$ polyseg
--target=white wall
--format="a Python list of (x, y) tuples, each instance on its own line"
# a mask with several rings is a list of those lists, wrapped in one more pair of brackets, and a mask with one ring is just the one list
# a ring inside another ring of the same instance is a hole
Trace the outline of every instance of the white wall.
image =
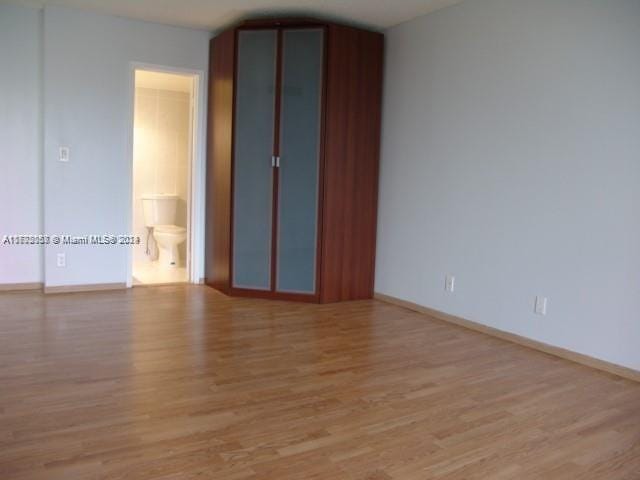
[[(44, 57), (45, 135), (44, 147), (45, 181), (45, 228), (48, 234), (128, 234), (131, 215), (131, 170), (132, 90), (131, 61), (203, 71), (208, 70), (208, 32), (160, 25), (59, 7), (47, 6), (44, 11)], [(126, 247), (67, 246), (46, 247), (45, 262), (45, 282), (47, 286), (82, 284), (120, 283), (128, 280), (128, 252)], [(60, 145), (70, 146), (71, 161), (67, 164), (56, 161)], [(56, 255), (59, 251), (67, 253), (66, 268), (56, 268)], [(201, 128), (201, 148), (204, 148), (204, 129)]]
[[(636, 0), (471, 0), (388, 30), (387, 44), (376, 290), (470, 320), (640, 370), (640, 2)], [(535, 295), (549, 297), (548, 314), (544, 317), (532, 314)], [(455, 294), (444, 292), (445, 274), (457, 275)]]
[[(0, 241), (4, 235), (25, 234), (38, 234), (42, 232), (41, 162), (40, 81), (41, 59), (40, 52), (41, 38), (40, 31), (41, 15), (39, 10), (0, 4), (0, 131), (0, 143), (3, 147), (0, 159)], [(42, 247), (32, 246), (4, 246), (0, 244), (0, 284), (37, 283), (42, 281)]]

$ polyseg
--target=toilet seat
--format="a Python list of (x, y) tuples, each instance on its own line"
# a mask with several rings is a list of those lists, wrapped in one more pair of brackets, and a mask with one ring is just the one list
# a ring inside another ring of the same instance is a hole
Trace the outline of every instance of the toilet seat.
[(175, 225), (158, 225), (154, 226), (154, 232), (162, 234), (181, 234), (186, 232), (186, 228)]

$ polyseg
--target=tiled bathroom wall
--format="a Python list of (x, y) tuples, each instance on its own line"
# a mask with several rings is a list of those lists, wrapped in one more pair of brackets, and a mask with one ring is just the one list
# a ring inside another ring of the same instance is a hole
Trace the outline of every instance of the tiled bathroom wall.
[[(142, 237), (142, 244), (134, 248), (133, 262), (152, 260), (145, 255), (145, 245), (146, 233), (141, 196), (148, 194), (174, 194), (179, 196), (176, 224), (187, 228), (187, 208), (189, 172), (190, 140), (190, 93), (137, 87), (135, 91), (133, 177), (134, 215), (133, 222), (134, 234)], [(186, 241), (180, 246), (183, 265), (186, 258)]]

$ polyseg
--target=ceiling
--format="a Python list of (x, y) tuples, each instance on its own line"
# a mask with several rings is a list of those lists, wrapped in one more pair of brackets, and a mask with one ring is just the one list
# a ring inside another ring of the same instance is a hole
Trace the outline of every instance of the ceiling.
[(332, 19), (381, 30), (450, 5), (458, 3), (463, 0), (12, 0), (10, 2), (35, 7), (41, 7), (45, 5), (56, 5), (87, 9), (98, 12), (148, 21), (215, 31), (247, 17), (282, 15), (297, 16), (315, 16), (328, 19)]

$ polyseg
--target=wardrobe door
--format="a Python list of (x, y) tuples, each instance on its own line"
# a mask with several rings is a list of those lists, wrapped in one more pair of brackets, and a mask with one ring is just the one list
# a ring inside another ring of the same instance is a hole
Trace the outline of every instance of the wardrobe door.
[(273, 172), (271, 161), (273, 150), (277, 39), (277, 30), (239, 30), (237, 40), (237, 60), (235, 106), (233, 182), (233, 258), (232, 269), (233, 287), (266, 290), (271, 289), (271, 259)]
[(276, 289), (283, 292), (316, 293), (316, 275), (320, 142), (324, 31), (321, 27), (308, 29), (286, 29), (282, 31), (281, 62), (281, 81), (278, 198)]

